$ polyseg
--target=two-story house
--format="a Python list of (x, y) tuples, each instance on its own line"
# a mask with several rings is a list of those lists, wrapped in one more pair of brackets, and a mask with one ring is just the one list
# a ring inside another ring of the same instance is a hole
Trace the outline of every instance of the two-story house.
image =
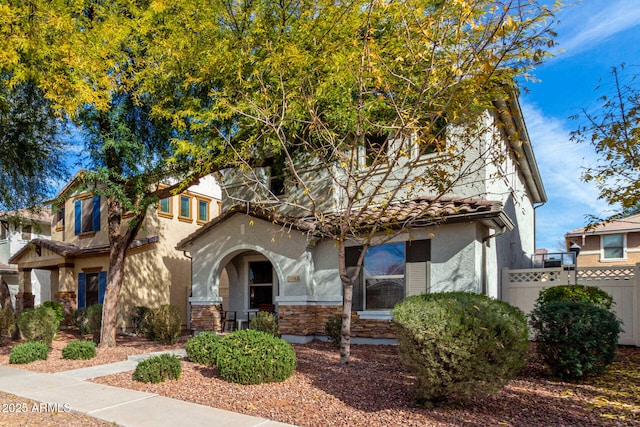
[[(10, 263), (17, 264), (20, 289), (16, 299), (27, 301), (32, 293), (31, 278), (34, 272), (45, 271), (50, 275), (50, 294), (53, 300), (62, 302), (67, 312), (102, 302), (106, 289), (110, 250), (107, 229), (107, 199), (82, 189), (78, 184), (78, 175), (60, 191), (52, 205), (51, 240), (33, 239), (30, 244), (11, 257)], [(220, 211), (220, 189), (213, 176), (206, 176), (197, 184), (180, 193), (159, 201), (156, 208), (150, 208), (135, 241), (130, 245), (125, 262), (124, 283), (120, 296), (117, 327), (126, 328), (135, 306), (156, 307), (163, 304), (172, 304), (180, 307), (183, 325), (188, 321), (187, 305), (190, 292), (190, 260), (183, 252), (175, 249), (177, 242), (217, 216)]]
[(573, 244), (581, 248), (577, 259), (577, 267), (604, 267), (630, 265), (634, 265), (640, 261), (640, 214), (603, 223), (591, 228), (584, 227), (573, 230), (565, 234), (565, 240), (568, 250)]
[[(15, 296), (18, 292), (18, 269), (14, 266), (9, 264), (9, 259), (27, 245), (29, 241), (35, 238), (47, 240), (51, 238), (51, 210), (45, 208), (37, 211), (33, 211), (25, 209), (17, 211), (5, 212), (0, 212), (0, 277), (7, 283), (11, 295), (12, 303), (15, 309)], [(31, 285), (33, 293), (33, 300), (29, 303), (37, 305), (50, 299), (50, 275), (42, 271), (31, 275)]]
[[(435, 291), (465, 290), (500, 297), (499, 272), (503, 267), (524, 268), (529, 266), (535, 250), (535, 205), (547, 200), (516, 95), (482, 116), (483, 127), (490, 130), (473, 140), (473, 149), (465, 149), (464, 155), (470, 158), (476, 153), (498, 153), (496, 162), (482, 162), (466, 179), (445, 195), (434, 195), (431, 189), (419, 185), (428, 172), (424, 164), (437, 162), (440, 153), (401, 148), (405, 156), (421, 156), (410, 162), (389, 162), (385, 167), (406, 169), (396, 175), (413, 174), (407, 181), (415, 188), (405, 197), (399, 196), (385, 211), (385, 217), (377, 216), (374, 208), (367, 219), (378, 223), (387, 222), (390, 227), (409, 219), (412, 226), (395, 233), (392, 238), (369, 248), (364, 256), (364, 265), (353, 292), (352, 335), (354, 342), (383, 342), (394, 338), (390, 320), (392, 307), (406, 296)], [(273, 308), (278, 314), (280, 333), (290, 342), (307, 342), (323, 334), (328, 315), (339, 311), (342, 303), (342, 287), (338, 272), (338, 254), (335, 242), (318, 231), (317, 217), (306, 217), (282, 206), (261, 204), (240, 171), (227, 171), (221, 180), (223, 191), (223, 214), (179, 243), (178, 249), (188, 251), (192, 258), (192, 330), (204, 330), (218, 327), (216, 317), (220, 309), (233, 311), (242, 319), (263, 307)], [(296, 172), (317, 183), (312, 190), (328, 216), (341, 209), (340, 191), (326, 174), (327, 168), (310, 161), (306, 170), (303, 166)], [(285, 200), (304, 197), (297, 185), (283, 184), (268, 166), (253, 171), (251, 179), (263, 179), (262, 186), (279, 192)], [(354, 265), (362, 249), (357, 240), (347, 242), (346, 267)], [(380, 141), (391, 149), (403, 144), (396, 139)], [(455, 131), (447, 135), (447, 144), (457, 144)], [(363, 157), (362, 168), (371, 167), (368, 159)]]

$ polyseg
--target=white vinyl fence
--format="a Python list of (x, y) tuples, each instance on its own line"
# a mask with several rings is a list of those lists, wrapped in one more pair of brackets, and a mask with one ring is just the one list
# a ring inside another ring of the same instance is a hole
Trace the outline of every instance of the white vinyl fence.
[(565, 270), (561, 267), (555, 268), (521, 269), (515, 270), (503, 269), (502, 276), (502, 300), (522, 309), (526, 314), (530, 313), (541, 290), (553, 286), (568, 284), (592, 285), (600, 288), (611, 295), (614, 301), (613, 309), (618, 317), (622, 320), (624, 332), (620, 335), (619, 344), (640, 346), (640, 263), (634, 266), (577, 268), (577, 270)]

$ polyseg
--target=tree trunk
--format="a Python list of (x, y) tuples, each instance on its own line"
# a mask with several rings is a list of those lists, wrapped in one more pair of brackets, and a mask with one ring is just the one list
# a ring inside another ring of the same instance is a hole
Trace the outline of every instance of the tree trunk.
[(109, 268), (107, 276), (107, 287), (103, 304), (100, 343), (99, 348), (116, 347), (116, 325), (119, 295), (124, 281), (124, 264), (127, 245), (121, 240), (111, 247), (109, 264)]
[(348, 365), (350, 360), (350, 342), (351, 320), (351, 314), (353, 290), (352, 278), (347, 275), (346, 267), (345, 246), (344, 242), (342, 239), (339, 243), (338, 251), (339, 275), (342, 283), (343, 293), (342, 318), (340, 353), (340, 361), (341, 365)]
[(10, 291), (9, 290), (8, 285), (4, 279), (4, 278), (0, 277), (0, 306), (3, 308), (7, 308), (7, 307), (13, 310), (13, 307), (11, 303)]

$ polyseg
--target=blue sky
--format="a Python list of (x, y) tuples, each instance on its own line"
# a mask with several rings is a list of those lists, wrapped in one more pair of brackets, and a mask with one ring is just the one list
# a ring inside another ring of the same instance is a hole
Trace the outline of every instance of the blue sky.
[(548, 202), (537, 209), (537, 247), (558, 250), (563, 248), (563, 237), (566, 232), (587, 225), (587, 214), (604, 215), (613, 213), (612, 208), (597, 198), (597, 191), (594, 186), (580, 181), (581, 172), (584, 167), (594, 163), (596, 155), (590, 145), (572, 143), (569, 139), (569, 133), (578, 127), (579, 122), (568, 118), (585, 108), (594, 112), (598, 106), (597, 98), (605, 93), (594, 89), (613, 67), (623, 63), (640, 66), (640, 0), (586, 0), (581, 4), (567, 7), (557, 16), (560, 21), (555, 27), (559, 51), (556, 56), (534, 70), (534, 75), (540, 82), (527, 82), (523, 84), (530, 92), (521, 91), (521, 103), (529, 134), (548, 197)]

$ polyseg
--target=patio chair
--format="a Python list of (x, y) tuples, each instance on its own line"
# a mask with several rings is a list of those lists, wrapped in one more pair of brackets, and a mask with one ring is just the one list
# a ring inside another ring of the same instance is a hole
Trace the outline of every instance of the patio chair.
[(234, 331), (236, 327), (236, 311), (224, 311), (223, 310), (221, 322), (222, 320), (222, 332), (229, 331)]

